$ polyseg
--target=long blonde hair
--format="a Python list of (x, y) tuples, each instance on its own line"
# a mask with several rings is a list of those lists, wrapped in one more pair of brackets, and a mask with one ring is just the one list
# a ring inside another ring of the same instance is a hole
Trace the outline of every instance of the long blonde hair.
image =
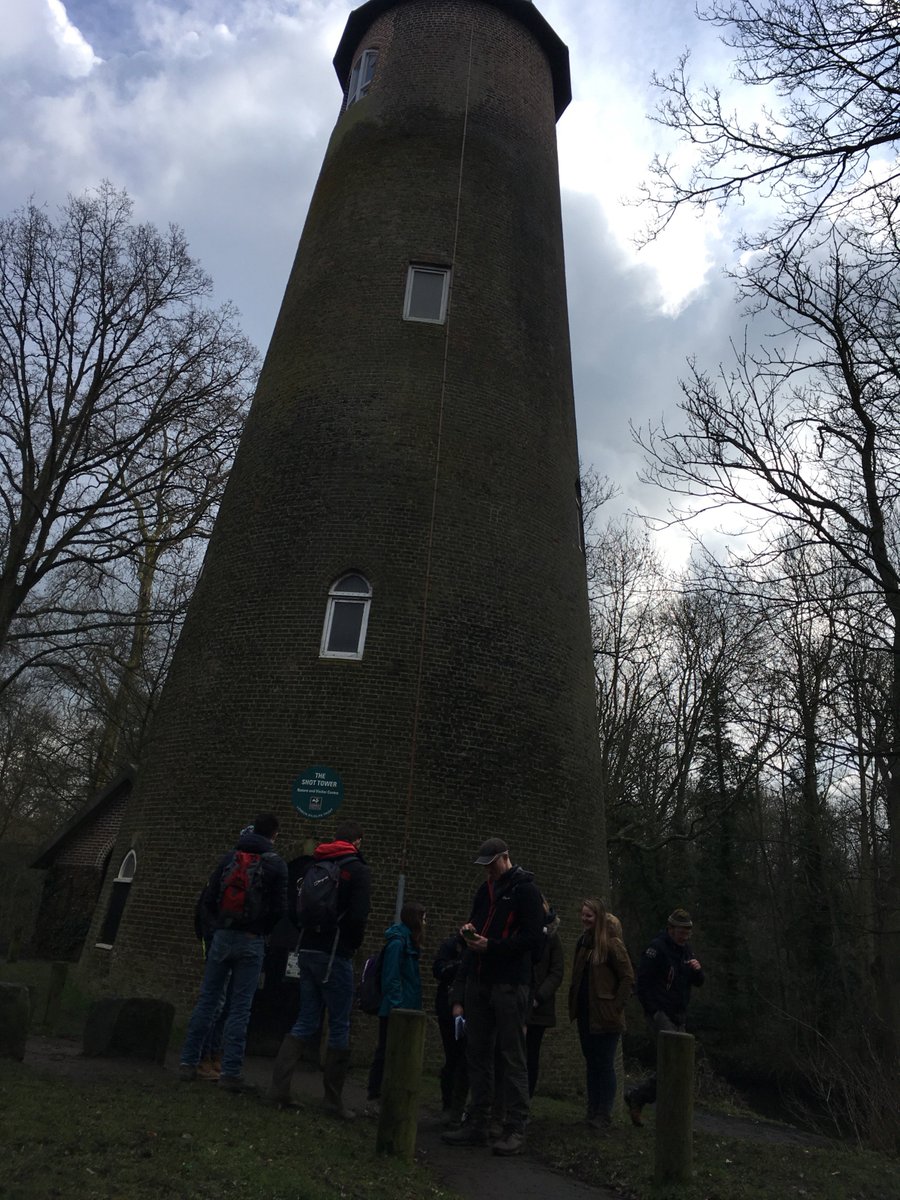
[(582, 908), (586, 907), (594, 913), (596, 920), (591, 936), (592, 949), (589, 956), (590, 961), (596, 965), (604, 963), (607, 959), (609, 934), (607, 926), (607, 911), (604, 902), (597, 898), (587, 898), (582, 901)]

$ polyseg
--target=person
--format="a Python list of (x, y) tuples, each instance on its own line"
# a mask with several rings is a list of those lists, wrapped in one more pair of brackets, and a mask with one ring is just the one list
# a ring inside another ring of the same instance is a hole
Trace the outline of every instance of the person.
[(586, 1120), (589, 1127), (603, 1133), (610, 1127), (616, 1090), (615, 1055), (618, 1041), (625, 1028), (624, 1009), (634, 983), (634, 971), (627, 951), (621, 939), (611, 934), (605, 906), (600, 899), (584, 899), (581, 908), (582, 933), (577, 940), (568, 1000), (570, 1020), (576, 1021), (586, 1072), (587, 1110)]
[[(278, 818), (269, 812), (256, 817), (251, 831), (243, 831), (234, 849), (224, 856), (213, 871), (204, 894), (205, 915), (213, 931), (199, 998), (190, 1019), (180, 1058), (179, 1078), (186, 1081), (195, 1080), (204, 1044), (220, 1009), (229, 979), (231, 991), (228, 1014), (223, 1031), (222, 1064), (217, 1086), (230, 1091), (252, 1090), (244, 1081), (242, 1072), (247, 1030), (253, 998), (258, 984), (265, 948), (265, 937), (279, 921), (287, 906), (287, 868), (282, 858), (273, 850), (279, 827)], [(241, 915), (229, 915), (222, 905), (223, 885), (238, 853), (258, 856), (259, 892)]]
[(529, 1103), (524, 1031), (531, 999), (532, 965), (542, 955), (544, 918), (540, 893), (530, 872), (512, 864), (506, 843), (497, 837), (488, 839), (479, 849), (475, 864), (484, 867), (486, 878), (474, 895), (470, 918), (460, 931), (467, 949), (454, 986), (452, 1014), (465, 1017), (470, 1097), (469, 1120), (458, 1130), (448, 1130), (441, 1136), (448, 1145), (487, 1146), (490, 1114), (494, 1097), (494, 1055), (498, 1050), (503, 1063), (502, 1109), (505, 1115), (505, 1128), (491, 1149), (497, 1155), (513, 1155), (523, 1152)]
[[(661, 1031), (684, 1032), (688, 1005), (692, 988), (702, 986), (704, 979), (703, 970), (689, 942), (692, 920), (685, 908), (677, 908), (668, 916), (666, 928), (653, 939), (642, 956), (638, 967), (636, 992), (645, 1014), (650, 1034), (655, 1044)], [(626, 1092), (625, 1099), (633, 1125), (642, 1126), (642, 1108), (656, 1100), (657, 1081), (654, 1073)]]
[(532, 999), (526, 1027), (526, 1056), (529, 1099), (535, 1094), (539, 1071), (541, 1046), (545, 1030), (556, 1025), (555, 995), (562, 982), (564, 971), (564, 953), (559, 931), (560, 919), (546, 899), (542, 897), (545, 924), (543, 931), (544, 944), (541, 959), (533, 965)]
[(356, 822), (346, 822), (337, 829), (333, 840), (319, 844), (313, 852), (313, 862), (335, 862), (339, 868), (335, 928), (304, 927), (302, 911), (298, 917), (301, 927), (298, 949), (300, 1008), (295, 1024), (283, 1040), (274, 1064), (272, 1079), (265, 1099), (268, 1104), (289, 1105), (291, 1082), (294, 1071), (300, 1063), (318, 1064), (320, 1036), (324, 1013), (328, 1013), (328, 1040), (324, 1068), (324, 1105), (327, 1112), (342, 1119), (351, 1120), (356, 1114), (344, 1105), (342, 1094), (349, 1066), (350, 1019), (354, 995), (352, 956), (362, 943), (370, 907), (371, 873), (360, 852), (362, 833)]
[(400, 920), (385, 931), (385, 943), (381, 969), (381, 981), (382, 999), (379, 1011), (379, 1032), (376, 1050), (369, 1072), (367, 1097), (371, 1102), (380, 1098), (384, 1068), (390, 1012), (395, 1008), (422, 1009), (422, 988), (419, 965), (420, 950), (426, 917), (424, 906), (416, 902), (407, 902), (401, 907)]
[(459, 1027), (452, 1013), (452, 991), (465, 949), (465, 943), (458, 930), (441, 943), (433, 962), (432, 971), (437, 983), (435, 998), (435, 1008), (444, 1054), (444, 1063), (440, 1072), (441, 1098), (445, 1124), (450, 1128), (461, 1127), (468, 1087), (468, 1076), (464, 1030)]
[[(197, 1067), (197, 1078), (215, 1083), (221, 1075), (224, 1027), (228, 1012), (233, 984), (233, 974), (229, 971), (226, 985), (201, 1050), (200, 1060)], [(209, 883), (207, 882), (198, 898), (195, 908), (195, 933), (202, 946), (204, 961), (208, 959), (215, 930), (216, 913), (211, 914), (208, 904)], [(250, 825), (242, 834), (253, 831)]]

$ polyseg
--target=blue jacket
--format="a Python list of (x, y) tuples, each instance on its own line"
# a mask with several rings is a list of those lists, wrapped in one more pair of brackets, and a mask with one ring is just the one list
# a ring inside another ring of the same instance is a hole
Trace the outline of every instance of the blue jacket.
[(382, 1001), (379, 1011), (379, 1017), (387, 1017), (393, 1008), (422, 1009), (422, 991), (419, 967), (419, 949), (413, 942), (411, 929), (403, 923), (395, 923), (385, 931), (385, 946), (382, 964)]

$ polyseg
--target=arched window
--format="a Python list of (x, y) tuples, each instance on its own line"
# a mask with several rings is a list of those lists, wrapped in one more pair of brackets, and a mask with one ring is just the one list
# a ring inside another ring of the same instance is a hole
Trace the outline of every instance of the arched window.
[(112, 890), (108, 907), (96, 946), (105, 949), (111, 949), (115, 940), (129, 893), (136, 871), (137, 861), (135, 851), (129, 850), (122, 862), (112, 885)]
[(348, 573), (334, 583), (329, 592), (320, 651), (320, 656), (353, 659), (362, 659), (372, 592), (370, 584), (361, 574)]
[(346, 108), (367, 94), (373, 77), (378, 53), (376, 49), (369, 48), (365, 50), (353, 66), (349, 80), (346, 104)]

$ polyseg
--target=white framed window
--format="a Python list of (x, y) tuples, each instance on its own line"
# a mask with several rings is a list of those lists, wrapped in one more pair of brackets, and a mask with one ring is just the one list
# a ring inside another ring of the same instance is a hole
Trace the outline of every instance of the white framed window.
[(444, 323), (446, 316), (450, 274), (449, 268), (411, 264), (408, 272), (403, 316), (405, 320), (433, 323)]
[(359, 100), (367, 94), (373, 77), (378, 54), (377, 50), (369, 48), (365, 50), (353, 66), (350, 77), (345, 108), (349, 108), (351, 104)]
[(349, 573), (336, 580), (329, 592), (319, 657), (328, 657), (350, 659), (361, 659), (363, 655), (372, 591), (370, 583), (359, 573)]
[(137, 862), (135, 851), (130, 849), (122, 861), (113, 883), (108, 907), (96, 946), (101, 949), (112, 950), (136, 870)]

